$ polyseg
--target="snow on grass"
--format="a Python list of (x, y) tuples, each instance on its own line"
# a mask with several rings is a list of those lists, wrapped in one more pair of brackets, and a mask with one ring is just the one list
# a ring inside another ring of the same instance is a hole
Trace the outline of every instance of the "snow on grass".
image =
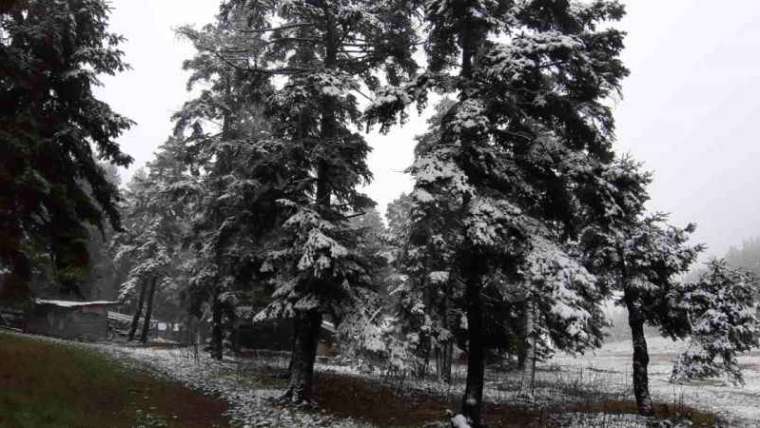
[[(287, 359), (266, 357), (244, 360), (228, 358), (221, 362), (210, 359), (203, 351), (196, 354), (189, 349), (163, 349), (127, 346), (116, 344), (80, 344), (101, 351), (117, 359), (149, 369), (204, 393), (224, 399), (230, 406), (228, 414), (235, 427), (318, 427), (323, 426), (351, 428), (372, 426), (355, 420), (337, 418), (323, 413), (276, 406), (271, 400), (284, 393), (283, 381), (272, 381), (273, 366), (283, 371), (287, 366)], [(633, 400), (631, 380), (631, 350), (629, 341), (606, 344), (601, 350), (578, 358), (561, 354), (538, 366), (534, 388), (530, 387), (529, 378), (521, 373), (488, 370), (484, 398), (490, 402), (538, 408), (570, 407), (592, 400)], [(717, 381), (707, 381), (685, 385), (675, 385), (668, 382), (673, 360), (686, 345), (659, 338), (649, 339), (650, 358), (650, 387), (655, 401), (674, 406), (690, 406), (719, 414), (733, 426), (756, 426), (760, 418), (760, 409), (756, 404), (760, 399), (760, 354), (755, 353), (739, 358), (748, 384), (743, 388)], [(346, 374), (378, 382), (390, 382), (394, 388), (419, 390), (435, 396), (458, 400), (464, 389), (464, 368), (455, 364), (453, 386), (430, 379), (418, 380), (405, 376), (400, 379), (385, 378), (382, 369), (375, 369), (373, 373), (358, 370), (349, 365), (330, 363), (317, 363), (317, 370), (321, 372)], [(562, 426), (645, 426), (645, 420), (631, 415), (567, 413)], [(59, 341), (58, 339), (40, 338), (40, 340)]]
[(110, 344), (97, 347), (117, 359), (133, 361), (203, 393), (219, 397), (228, 402), (229, 406), (228, 414), (234, 426), (246, 428), (261, 427), (319, 427), (360, 428), (368, 425), (348, 419), (338, 419), (327, 415), (276, 406), (271, 401), (282, 395), (286, 390), (266, 385), (258, 385), (240, 376), (238, 365), (235, 360), (215, 361), (202, 352), (197, 354), (187, 349), (163, 349), (132, 347)]
[(594, 427), (607, 428), (646, 428), (652, 426), (650, 419), (639, 415), (598, 413), (589, 414), (581, 413), (568, 413), (558, 422), (563, 426), (581, 427), (590, 428)]
[[(650, 360), (649, 371), (649, 379), (650, 391), (655, 401), (678, 405), (686, 405), (717, 414), (728, 421), (733, 426), (757, 426), (760, 421), (760, 408), (757, 404), (760, 400), (760, 353), (754, 352), (739, 357), (739, 365), (743, 368), (746, 381), (745, 387), (733, 385), (720, 379), (708, 380), (683, 384), (674, 384), (669, 382), (674, 360), (688, 345), (684, 342), (676, 342), (660, 337), (648, 338)], [(604, 345), (599, 351), (578, 358), (566, 355), (557, 355), (547, 364), (556, 365), (562, 372), (591, 374), (610, 390), (622, 391), (627, 397), (633, 398), (631, 379), (632, 357), (632, 345), (628, 340)]]

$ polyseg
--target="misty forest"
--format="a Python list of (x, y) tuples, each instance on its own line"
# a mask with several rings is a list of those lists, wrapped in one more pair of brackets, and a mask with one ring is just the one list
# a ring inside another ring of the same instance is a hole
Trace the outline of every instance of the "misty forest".
[[(651, 189), (658, 173), (617, 142), (616, 114), (630, 70), (623, 56), (628, 35), (620, 26), (628, 6), (617, 0), (212, 0), (215, 13), (204, 23), (172, 27), (175, 39), (192, 50), (175, 74), (186, 88), (184, 99), (165, 114), (171, 130), (157, 140), (139, 142), (153, 157), (138, 163), (121, 137), (142, 125), (99, 96), (102, 87), (131, 70), (123, 36), (110, 23), (117, 4), (104, 0), (1, 0), (0, 5), (0, 427), (703, 427), (760, 425), (760, 241), (749, 235), (718, 255), (700, 240), (698, 225), (652, 207)], [(412, 160), (404, 166), (408, 190), (374, 179), (396, 196), (382, 207), (367, 190), (376, 167), (368, 162), (379, 138), (401, 131)], [(130, 22), (138, 34), (144, 23)]]

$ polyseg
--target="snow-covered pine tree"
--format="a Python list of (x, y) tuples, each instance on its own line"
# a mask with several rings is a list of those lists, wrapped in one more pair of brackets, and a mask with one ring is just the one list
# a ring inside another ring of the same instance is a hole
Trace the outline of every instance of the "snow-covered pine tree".
[[(260, 39), (247, 33), (251, 28), (261, 24), (261, 14), (248, 14), (224, 2), (215, 22), (199, 30), (188, 27), (180, 28), (180, 34), (192, 41), (197, 51), (193, 58), (185, 62), (184, 68), (191, 72), (188, 89), (199, 88), (199, 95), (186, 103), (175, 116), (177, 134), (184, 136), (188, 149), (187, 161), (196, 172), (195, 182), (176, 189), (178, 197), (191, 200), (195, 215), (192, 222), (192, 235), (188, 241), (194, 253), (191, 295), (192, 312), (200, 316), (204, 304), (209, 303), (212, 323), (211, 350), (214, 358), (222, 358), (224, 326), (234, 322), (234, 307), (241, 298), (262, 290), (261, 268), (264, 235), (272, 233), (282, 219), (275, 201), (287, 196), (282, 192), (288, 181), (294, 179), (281, 144), (270, 138), (269, 127), (263, 117), (263, 106), (272, 89), (268, 79), (246, 71), (249, 56), (260, 56)], [(230, 50), (242, 44), (241, 52), (233, 55)]]
[[(595, 288), (595, 280), (580, 263), (580, 251), (569, 244), (557, 246), (537, 235), (531, 249), (519, 269), (519, 274), (510, 277), (497, 269), (485, 276), (483, 292), (488, 303), (485, 310), (488, 326), (482, 334), (487, 347), (514, 353), (528, 333), (540, 359), (549, 356), (552, 347), (570, 352), (580, 352), (601, 343), (602, 314), (597, 305), (603, 296)], [(466, 342), (466, 329), (462, 329), (465, 314), (463, 282), (458, 270), (452, 269), (460, 226), (452, 212), (459, 202), (451, 195), (458, 195), (456, 188), (443, 180), (418, 184), (415, 190), (406, 200), (405, 224), (396, 226), (403, 242), (397, 245), (403, 248), (400, 267), (407, 280), (396, 291), (400, 298), (398, 321), (405, 325), (406, 335), (414, 339), (424, 366), (427, 351), (432, 345), (445, 372), (449, 372), (453, 341)], [(417, 138), (416, 157), (427, 166), (431, 159), (426, 157), (440, 146), (441, 124), (456, 103), (445, 98), (436, 108), (436, 114), (429, 120), (430, 130)], [(532, 332), (522, 331), (515, 313), (525, 313), (529, 301), (534, 319)], [(411, 171), (415, 173), (416, 162)]]
[(394, 124), (397, 112), (413, 101), (425, 101), (425, 92), (431, 88), (455, 94), (459, 100), (443, 119), (440, 140), (411, 167), (417, 183), (413, 195), (421, 205), (436, 204), (436, 194), (448, 192), (447, 220), (458, 225), (456, 233), (445, 234), (456, 252), (453, 263), (462, 279), (467, 316), (468, 344), (468, 380), (461, 410), (473, 426), (480, 426), (484, 367), (484, 292), (487, 279), (497, 274), (512, 283), (523, 281), (522, 268), (534, 248), (547, 241), (562, 252), (576, 234), (583, 208), (579, 182), (594, 174), (595, 168), (611, 161), (614, 121), (605, 99), (616, 94), (627, 71), (619, 59), (624, 34), (606, 24), (621, 18), (625, 9), (615, 1), (578, 2), (433, 0), (424, 3), (429, 32), (427, 40), (428, 70), (408, 85), (387, 89), (369, 111), (369, 119), (380, 123), (384, 129)]
[(338, 322), (358, 307), (362, 287), (369, 286), (370, 278), (366, 261), (355, 251), (357, 235), (348, 225), (348, 217), (364, 211), (372, 205), (371, 200), (357, 191), (356, 186), (372, 177), (364, 161), (370, 148), (360, 134), (355, 131), (361, 117), (356, 98), (362, 85), (373, 91), (379, 83), (379, 70), (389, 82), (395, 83), (415, 67), (410, 54), (415, 32), (411, 28), (407, 1), (384, 1), (378, 2), (321, 0), (272, 2), (249, 0), (231, 0), (226, 7), (252, 26), (244, 33), (263, 40), (263, 52), (251, 52), (244, 41), (217, 49), (221, 57), (247, 57), (247, 64), (239, 68), (254, 78), (271, 78), (279, 87), (268, 100), (267, 117), (273, 125), (272, 138), (280, 144), (300, 170), (289, 183), (294, 195), (281, 199), (281, 206), (291, 214), (282, 227), (286, 233), (265, 268), (277, 276), (277, 288), (272, 296), (274, 300), (257, 318), (278, 317), (293, 317), (296, 325), (289, 388), (284, 398), (294, 402), (307, 400), (311, 391), (313, 368), (322, 316), (326, 312)]
[(182, 240), (186, 234), (188, 215), (187, 207), (177, 201), (172, 195), (172, 186), (186, 179), (187, 168), (182, 159), (184, 146), (178, 139), (171, 138), (160, 147), (154, 160), (147, 165), (148, 172), (136, 174), (129, 184), (122, 212), (125, 228), (124, 232), (115, 237), (116, 264), (129, 263), (131, 267), (120, 291), (120, 300), (124, 301), (138, 293), (137, 307), (129, 335), (130, 340), (134, 338), (144, 304), (145, 308), (143, 327), (140, 338), (143, 343), (147, 340), (156, 292), (169, 288), (174, 281), (183, 276), (179, 271), (182, 266), (180, 255)]
[(605, 99), (618, 93), (621, 79), (628, 73), (619, 58), (624, 34), (607, 24), (621, 18), (625, 9), (616, 1), (573, 2), (444, 0), (427, 0), (424, 13), (429, 32), (427, 39), (428, 71), (409, 84), (387, 89), (367, 114), (385, 130), (397, 120), (396, 114), (412, 101), (425, 101), (426, 91), (431, 88), (457, 95), (458, 102), (443, 119), (441, 137), (426, 156), (419, 157), (412, 168), (417, 188), (412, 195), (421, 205), (437, 203), (435, 194), (448, 192), (447, 220), (458, 225), (456, 233), (445, 234), (455, 250), (454, 263), (464, 285), (468, 335), (468, 380), (461, 410), (473, 426), (480, 426), (484, 367), (483, 335), (485, 308), (483, 296), (486, 280), (497, 273), (511, 282), (521, 281), (521, 268), (535, 244), (546, 241), (564, 252), (566, 243), (576, 236), (582, 208), (578, 181), (593, 175), (594, 168), (611, 161), (614, 121)]
[[(438, 374), (444, 381), (450, 381), (450, 371), (456, 332), (460, 331), (464, 313), (460, 303), (462, 295), (453, 285), (458, 279), (451, 276), (452, 248), (447, 241), (448, 231), (457, 227), (449, 222), (451, 218), (445, 208), (438, 209), (438, 205), (448, 208), (447, 195), (444, 191), (436, 194), (440, 199), (439, 204), (429, 204), (424, 212), (418, 208), (418, 197), (427, 195), (416, 189), (411, 195), (404, 195), (388, 207), (389, 226), (393, 232), (392, 241), (397, 249), (396, 266), (402, 274), (402, 281), (393, 291), (396, 308), (396, 323), (399, 335), (406, 343), (409, 355), (414, 355), (413, 366), (418, 374), (426, 374), (431, 352), (435, 353)], [(428, 121), (429, 131), (416, 137), (415, 156), (419, 158), (427, 154), (440, 136), (440, 126), (444, 116), (456, 102), (446, 97), (436, 105), (434, 114)]]
[(743, 379), (737, 359), (738, 354), (760, 347), (760, 327), (757, 314), (757, 280), (752, 274), (730, 266), (723, 260), (714, 259), (707, 263), (707, 268), (696, 281), (687, 283), (683, 289), (673, 293), (669, 296), (673, 305), (686, 313), (691, 328), (690, 347), (680, 355), (674, 366), (671, 380), (678, 382), (725, 375), (730, 382), (743, 385)]
[(409, 229), (411, 225), (410, 216), (411, 216), (412, 202), (411, 198), (407, 193), (404, 193), (388, 204), (385, 216), (388, 226), (388, 240), (395, 244), (395, 247), (400, 248), (408, 239)]
[(129, 234), (130, 230), (142, 227), (141, 222), (147, 222), (145, 216), (134, 216), (130, 218), (124, 214), (137, 212), (138, 201), (147, 200), (146, 189), (146, 175), (145, 170), (141, 168), (136, 171), (129, 183), (125, 192), (125, 197), (121, 205), (121, 214), (123, 218), (123, 222), (126, 226), (124, 231), (115, 235), (111, 243), (111, 250), (114, 254), (114, 263), (116, 267), (122, 274), (117, 288), (120, 302), (124, 304), (135, 299), (135, 313), (133, 317), (127, 339), (132, 342), (137, 331), (144, 306), (147, 289), (146, 285), (131, 275), (132, 268), (140, 261), (136, 258), (131, 257), (136, 253), (137, 247), (131, 244), (135, 241), (135, 234)]
[(337, 327), (336, 334), (340, 355), (362, 369), (373, 368), (380, 364), (388, 364), (388, 367), (399, 368), (399, 364), (406, 365), (406, 359), (397, 354), (404, 351), (401, 344), (393, 334), (391, 319), (393, 308), (391, 295), (399, 275), (393, 263), (396, 256), (396, 249), (376, 208), (371, 208), (365, 214), (351, 218), (348, 223), (358, 237), (354, 251), (359, 255), (370, 277), (367, 283), (370, 287), (366, 290), (360, 291), (361, 306), (348, 311)]
[(702, 249), (701, 245), (689, 245), (688, 240), (695, 227), (690, 225), (682, 229), (667, 224), (667, 216), (662, 214), (646, 215), (644, 205), (649, 198), (646, 187), (651, 181), (651, 175), (641, 170), (641, 165), (626, 156), (605, 167), (599, 177), (599, 183), (586, 186), (586, 197), (591, 205), (597, 205), (597, 209), (588, 213), (587, 223), (582, 233), (582, 242), (591, 271), (612, 291), (617, 303), (627, 309), (633, 344), (632, 370), (634, 391), (640, 414), (649, 416), (655, 413), (648, 386), (648, 355), (644, 324), (659, 328), (663, 336), (682, 339), (689, 331), (688, 324), (670, 296), (681, 289), (680, 277), (687, 271)]
[(80, 296), (79, 284), (86, 277), (88, 264), (86, 223), (99, 227), (106, 221), (119, 229), (119, 217), (117, 208), (118, 190), (108, 179), (96, 159), (126, 167), (132, 159), (122, 152), (115, 139), (132, 124), (94, 96), (92, 88), (99, 84), (98, 75), (122, 72), (125, 67), (119, 45), (123, 38), (108, 31), (109, 8), (105, 0), (31, 0), (27, 1), (4, 2), (0, 14), (0, 167), (0, 264), (11, 272), (0, 291), (3, 297), (27, 295), (34, 263), (41, 259), (54, 260), (55, 280), (61, 287), (61, 291)]

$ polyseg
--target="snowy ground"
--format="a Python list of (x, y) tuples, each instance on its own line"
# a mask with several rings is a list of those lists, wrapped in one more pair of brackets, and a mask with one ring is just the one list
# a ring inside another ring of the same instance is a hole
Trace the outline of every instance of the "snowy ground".
[(284, 390), (257, 383), (241, 373), (239, 363), (231, 359), (220, 363), (211, 359), (202, 352), (196, 354), (188, 349), (163, 349), (130, 347), (112, 344), (110, 345), (97, 345), (98, 349), (122, 361), (131, 361), (205, 393), (223, 398), (230, 406), (228, 413), (234, 426), (246, 428), (261, 427), (315, 427), (364, 428), (368, 425), (348, 419), (337, 419), (327, 415), (277, 407), (271, 404), (271, 399), (281, 396)]
[[(282, 382), (271, 382), (250, 374), (263, 366), (285, 368), (288, 362), (283, 357), (259, 358), (255, 361), (227, 359), (221, 363), (211, 360), (202, 352), (197, 355), (188, 349), (165, 349), (133, 347), (116, 344), (87, 345), (122, 361), (149, 369), (201, 391), (225, 399), (230, 405), (229, 415), (235, 427), (317, 427), (362, 428), (372, 426), (359, 421), (337, 418), (320, 412), (281, 408), (272, 404), (270, 399), (282, 395)], [(536, 376), (536, 388), (531, 391), (528, 381), (518, 374), (489, 370), (485, 392), (488, 401), (548, 408), (568, 408), (599, 398), (603, 400), (633, 400), (630, 376), (630, 342), (610, 343), (594, 354), (578, 358), (560, 355), (540, 366)], [(742, 388), (715, 381), (689, 385), (674, 385), (667, 382), (673, 359), (683, 345), (657, 338), (650, 340), (650, 386), (656, 401), (676, 406), (680, 404), (707, 410), (719, 414), (728, 422), (727, 426), (760, 426), (760, 410), (756, 404), (760, 399), (760, 354), (746, 356), (741, 359), (747, 385)], [(610, 412), (600, 412), (595, 414), (565, 413), (562, 426), (646, 427), (648, 420), (632, 415), (615, 415)], [(463, 368), (458, 366), (455, 373), (455, 385), (451, 387), (435, 382), (401, 380), (395, 387), (421, 390), (434, 395), (457, 399), (462, 392)], [(377, 375), (362, 374), (346, 366), (318, 364), (318, 371), (350, 374), (380, 381)]]
[[(687, 345), (683, 342), (676, 342), (660, 337), (648, 338), (650, 361), (649, 369), (650, 381), (650, 390), (655, 401), (672, 404), (683, 404), (712, 412), (721, 416), (732, 426), (760, 426), (760, 353), (754, 352), (739, 358), (746, 383), (743, 387), (731, 385), (718, 379), (692, 383), (685, 385), (676, 385), (668, 382), (674, 359)], [(619, 391), (629, 397), (633, 396), (631, 382), (631, 343), (626, 341), (608, 344), (594, 354), (578, 358), (565, 355), (558, 355), (546, 364), (560, 368), (562, 373), (570, 374), (575, 373), (577, 377), (585, 376), (585, 382), (597, 384), (611, 391)]]
[[(250, 375), (250, 370), (258, 365), (286, 367), (287, 360), (261, 359), (257, 362), (229, 360), (219, 364), (202, 354), (197, 358), (188, 350), (167, 350), (125, 347), (117, 345), (102, 345), (98, 347), (118, 358), (136, 361), (197, 389), (222, 396), (231, 404), (230, 417), (241, 426), (292, 426), (371, 427), (359, 421), (333, 418), (328, 415), (273, 407), (269, 399), (281, 395), (283, 390), (256, 382)], [(527, 380), (517, 373), (489, 372), (485, 396), (491, 401), (542, 407), (570, 406), (598, 398), (628, 400), (633, 399), (630, 377), (630, 343), (610, 343), (593, 355), (575, 358), (561, 354), (540, 367), (537, 373), (536, 388), (531, 391)], [(657, 338), (650, 340), (651, 362), (650, 369), (652, 393), (657, 401), (675, 406), (686, 405), (718, 413), (733, 426), (756, 426), (760, 418), (760, 409), (754, 407), (760, 397), (760, 355), (743, 357), (747, 385), (743, 388), (712, 382), (689, 385), (674, 385), (667, 382), (672, 365), (671, 361), (683, 345), (675, 345), (671, 342)], [(647, 427), (647, 420), (636, 416), (599, 413), (590, 415), (582, 414), (567, 415), (567, 426)], [(434, 382), (406, 381), (396, 386), (422, 390), (434, 395), (458, 398), (461, 393), (461, 383), (456, 381), (453, 387)], [(377, 375), (359, 373), (352, 368), (340, 365), (318, 364), (318, 371), (349, 374), (377, 380)], [(461, 366), (458, 381), (464, 380)]]
[[(281, 395), (284, 390), (268, 386), (251, 377), (251, 370), (263, 367), (285, 368), (288, 362), (280, 358), (262, 358), (257, 361), (228, 359), (221, 363), (212, 360), (201, 353), (197, 356), (187, 349), (162, 349), (131, 347), (113, 345), (97, 345), (98, 349), (120, 360), (136, 363), (204, 392), (224, 398), (231, 406), (229, 414), (234, 424), (241, 427), (315, 427), (369, 428), (373, 425), (349, 419), (338, 419), (329, 415), (277, 407), (273, 406), (270, 400)], [(489, 382), (486, 393), (490, 400), (497, 401), (521, 402), (525, 404), (553, 406), (559, 404), (557, 391), (548, 387), (535, 390), (532, 398), (526, 395), (527, 390), (516, 389), (513, 382), (508, 387), (510, 391), (505, 391), (504, 378)], [(561, 420), (562, 426), (575, 427), (647, 427), (647, 419), (633, 415), (599, 414), (565, 414)], [(460, 397), (462, 386), (448, 387), (436, 382), (415, 382), (395, 385), (400, 388), (411, 388), (442, 396)], [(376, 375), (359, 372), (347, 366), (328, 364), (318, 364), (317, 370), (363, 377), (380, 381)], [(556, 375), (554, 384), (557, 388), (568, 386), (559, 382), (563, 375)], [(572, 399), (564, 398), (561, 404), (571, 403)], [(589, 383), (588, 387), (598, 387)], [(441, 422), (440, 426), (449, 426)]]
[[(281, 426), (302, 427), (367, 427), (371, 425), (348, 419), (338, 419), (325, 414), (273, 407), (269, 400), (282, 394), (283, 389), (258, 383), (249, 374), (252, 366), (263, 364), (285, 367), (288, 362), (262, 358), (259, 362), (245, 362), (230, 360), (219, 363), (200, 353), (197, 359), (190, 350), (137, 348), (117, 345), (98, 345), (98, 348), (117, 358), (131, 360), (202, 391), (221, 396), (231, 404), (230, 416), (235, 424), (244, 427), (277, 427)], [(536, 376), (536, 388), (531, 391), (528, 380), (517, 373), (489, 372), (485, 395), (490, 401), (531, 406), (570, 406), (599, 398), (633, 399), (630, 371), (631, 350), (629, 342), (610, 343), (594, 354), (576, 358), (561, 354), (539, 367)], [(674, 385), (667, 382), (673, 359), (684, 345), (659, 338), (650, 339), (650, 387), (656, 401), (676, 406), (686, 405), (717, 413), (732, 426), (757, 426), (760, 421), (760, 409), (756, 404), (760, 399), (760, 354), (742, 357), (742, 365), (745, 371), (746, 387), (737, 387), (714, 381), (688, 385)], [(647, 420), (630, 415), (614, 415), (601, 413), (590, 415), (577, 414), (572, 416), (572, 426), (619, 426), (623, 427), (646, 426)], [(398, 387), (420, 389), (439, 396), (460, 397), (461, 385), (451, 387), (435, 382), (410, 382), (406, 379)], [(361, 374), (351, 368), (339, 365), (319, 364), (317, 370), (364, 376), (377, 379), (375, 375)], [(463, 380), (464, 374), (459, 367), (459, 381)]]

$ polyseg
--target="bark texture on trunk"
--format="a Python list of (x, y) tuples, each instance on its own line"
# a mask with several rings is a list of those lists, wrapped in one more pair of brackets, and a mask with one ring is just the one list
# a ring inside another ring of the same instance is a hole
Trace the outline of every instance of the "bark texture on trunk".
[(144, 320), (143, 327), (140, 339), (141, 343), (146, 343), (147, 341), (150, 328), (154, 299), (156, 288), (157, 282), (157, 278), (153, 278), (151, 282), (150, 288), (147, 297), (145, 318)]
[(462, 413), (470, 422), (472, 428), (478, 428), (482, 427), (481, 419), (485, 364), (484, 344), (482, 335), (483, 327), (483, 305), (480, 287), (480, 277), (476, 276), (467, 281), (465, 294), (467, 302), (468, 340), (467, 371), (466, 387), (462, 405)]
[(451, 384), (451, 373), (453, 353), (453, 343), (451, 340), (440, 345), (436, 349), (436, 374), (438, 379), (448, 384)]
[(319, 335), (322, 321), (322, 316), (320, 312), (315, 310), (296, 313), (293, 347), (290, 365), (290, 377), (287, 391), (282, 400), (295, 404), (299, 404), (310, 401), (312, 392), (314, 366), (319, 339)]
[[(450, 385), (451, 379), (451, 367), (453, 351), (453, 341), (452, 336), (444, 339), (438, 338), (434, 351), (434, 355), (436, 364), (436, 375), (437, 379)], [(451, 292), (451, 287), (448, 282), (444, 289), (444, 295), (438, 305), (438, 311), (441, 317), (441, 325), (446, 331), (451, 331), (449, 316), (449, 296)], [(428, 303), (432, 307), (436, 303), (432, 300)]]
[(534, 319), (534, 311), (532, 303), (528, 300), (525, 304), (525, 329), (526, 333), (524, 346), (525, 348), (525, 360), (523, 370), (524, 374), (530, 381), (531, 395), (533, 391), (535, 377), (535, 368), (537, 356), (535, 344), (537, 343), (533, 334), (535, 320)]
[(222, 323), (223, 311), (222, 304), (219, 299), (219, 294), (218, 292), (213, 295), (212, 310), (212, 326), (211, 349), (211, 355), (213, 359), (220, 360), (223, 358), (223, 332)]
[(232, 324), (233, 326), (231, 334), (231, 349), (235, 355), (239, 355), (241, 349), (240, 346), (240, 331), (241, 321), (235, 316)]
[(517, 369), (524, 372), (527, 368), (526, 363), (528, 360), (529, 336), (528, 335), (529, 331), (528, 324), (528, 304), (526, 299), (522, 306), (520, 315), (519, 324), (516, 329), (519, 335), (519, 342), (517, 350)]
[(421, 357), (416, 367), (414, 375), (419, 378), (423, 378), (427, 375), (430, 362), (430, 358), (432, 351), (432, 340), (430, 336), (426, 334), (421, 339), (420, 350), (421, 348)]
[(146, 292), (147, 288), (145, 284), (140, 285), (140, 291), (138, 299), (137, 306), (135, 310), (128, 336), (128, 341), (134, 340), (135, 335), (139, 326), (139, 320), (143, 309), (145, 297)]
[(651, 416), (655, 413), (649, 390), (648, 381), (648, 367), (649, 359), (646, 338), (644, 332), (644, 319), (630, 291), (625, 290), (625, 299), (629, 317), (629, 325), (631, 329), (633, 348), (633, 381), (634, 391), (639, 412), (642, 416)]

